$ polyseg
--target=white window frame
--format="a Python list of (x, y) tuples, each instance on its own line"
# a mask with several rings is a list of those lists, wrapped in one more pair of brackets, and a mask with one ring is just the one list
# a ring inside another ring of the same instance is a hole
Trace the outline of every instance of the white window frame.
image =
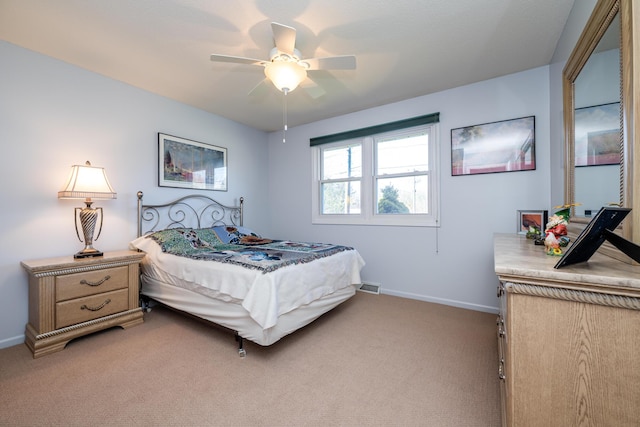
[[(312, 146), (312, 224), (353, 225), (415, 226), (432, 227), (440, 227), (440, 182), (439, 123), (437, 122), (407, 128), (319, 145)], [(374, 176), (375, 148), (375, 142), (378, 138), (419, 133), (428, 133), (429, 161), (427, 174), (429, 178), (429, 201), (428, 214), (377, 214), (376, 199), (376, 176)], [(362, 143), (362, 176), (360, 180), (361, 184), (361, 214), (321, 214), (322, 202), (321, 198), (322, 172), (322, 150), (351, 145), (355, 142)]]

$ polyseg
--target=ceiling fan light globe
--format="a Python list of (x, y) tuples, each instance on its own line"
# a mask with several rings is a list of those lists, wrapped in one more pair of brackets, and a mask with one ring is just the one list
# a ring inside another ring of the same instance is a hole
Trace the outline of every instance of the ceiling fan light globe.
[(264, 72), (278, 90), (283, 91), (286, 89), (289, 92), (293, 91), (307, 76), (306, 70), (295, 62), (290, 62), (274, 61), (266, 65)]

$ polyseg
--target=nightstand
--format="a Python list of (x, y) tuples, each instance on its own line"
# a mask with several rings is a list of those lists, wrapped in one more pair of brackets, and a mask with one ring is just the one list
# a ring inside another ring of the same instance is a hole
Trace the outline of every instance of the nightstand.
[(75, 259), (71, 256), (20, 262), (29, 274), (29, 322), (26, 326), (25, 343), (32, 352), (34, 358), (62, 350), (70, 340), (91, 333), (116, 326), (127, 328), (143, 322), (143, 315), (139, 301), (139, 265), (145, 253), (131, 251), (106, 252), (102, 257)]

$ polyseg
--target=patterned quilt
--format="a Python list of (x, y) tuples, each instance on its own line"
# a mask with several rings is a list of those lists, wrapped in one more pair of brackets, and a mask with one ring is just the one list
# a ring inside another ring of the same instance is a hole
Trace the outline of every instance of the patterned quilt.
[(159, 244), (163, 252), (179, 256), (200, 260), (207, 260), (238, 265), (251, 269), (259, 270), (264, 274), (286, 266), (310, 262), (316, 259), (329, 256), (342, 251), (354, 250), (350, 247), (330, 244), (299, 242), (265, 239), (251, 233), (244, 234), (235, 227), (216, 227), (204, 229), (178, 228), (159, 231), (147, 236)]

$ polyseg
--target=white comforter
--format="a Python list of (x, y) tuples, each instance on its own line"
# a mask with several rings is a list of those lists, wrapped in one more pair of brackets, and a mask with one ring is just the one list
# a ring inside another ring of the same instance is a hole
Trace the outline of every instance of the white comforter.
[(355, 250), (344, 251), (306, 263), (287, 266), (266, 274), (260, 271), (215, 261), (197, 260), (164, 253), (154, 240), (143, 236), (129, 243), (132, 249), (139, 249), (147, 254), (142, 265), (143, 273), (218, 299), (226, 300), (233, 299), (238, 300), (251, 316), (264, 330), (276, 325), (279, 316), (338, 290), (352, 285), (361, 283), (360, 272), (365, 263), (359, 253)]

